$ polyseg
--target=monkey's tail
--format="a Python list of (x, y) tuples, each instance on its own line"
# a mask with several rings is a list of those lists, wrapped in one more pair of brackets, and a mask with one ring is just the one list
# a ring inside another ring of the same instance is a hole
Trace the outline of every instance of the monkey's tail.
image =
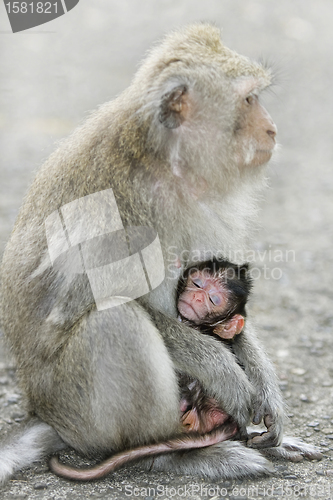
[(71, 467), (59, 462), (57, 455), (52, 457), (49, 462), (50, 469), (58, 475), (69, 479), (85, 481), (101, 478), (125, 464), (139, 458), (162, 454), (172, 452), (178, 450), (189, 450), (195, 448), (201, 448), (213, 445), (229, 439), (235, 435), (237, 431), (237, 425), (233, 423), (222, 427), (212, 432), (203, 435), (191, 434), (181, 436), (167, 441), (139, 447), (118, 453), (101, 463), (91, 468), (85, 469), (79, 469)]
[(47, 424), (37, 419), (33, 418), (15, 434), (10, 434), (8, 438), (5, 442), (0, 444), (0, 484), (4, 483), (11, 476), (17, 471), (41, 459), (47, 455), (61, 450), (67, 447), (55, 430)]

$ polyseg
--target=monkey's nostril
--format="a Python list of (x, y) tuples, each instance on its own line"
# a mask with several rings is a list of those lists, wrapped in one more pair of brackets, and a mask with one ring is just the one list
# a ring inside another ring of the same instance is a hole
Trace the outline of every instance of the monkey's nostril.
[(273, 123), (269, 126), (271, 127), (267, 130), (267, 134), (273, 139), (275, 139), (275, 138), (277, 134), (277, 128), (275, 124)]
[(267, 134), (273, 139), (274, 139), (276, 135), (276, 131), (272, 130), (267, 130)]

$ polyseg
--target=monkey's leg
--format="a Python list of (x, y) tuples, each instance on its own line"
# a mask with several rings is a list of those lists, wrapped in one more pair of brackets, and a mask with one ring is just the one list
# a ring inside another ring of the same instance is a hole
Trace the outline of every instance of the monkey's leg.
[(248, 444), (253, 447), (258, 448), (263, 448), (277, 446), (282, 442), (285, 415), (283, 401), (277, 381), (277, 377), (271, 362), (266, 355), (255, 334), (254, 328), (251, 323), (247, 321), (244, 331), (239, 335), (235, 337), (233, 344), (233, 350), (237, 359), (244, 368), (245, 373), (255, 388), (252, 407), (254, 412), (253, 417), (253, 424), (259, 424), (263, 419), (268, 431), (251, 439)]
[(142, 464), (146, 470), (169, 471), (178, 474), (198, 475), (213, 480), (231, 478), (238, 478), (255, 476), (272, 473), (273, 469), (272, 464), (267, 460), (256, 450), (244, 446), (243, 443), (235, 441), (227, 441), (202, 449), (188, 451), (176, 452), (171, 454), (158, 456), (153, 459), (143, 459)]
[[(136, 302), (132, 301), (125, 304), (101, 311), (91, 310), (70, 330), (68, 339), (52, 365), (45, 363), (45, 380), (50, 384), (42, 389), (47, 396), (47, 405), (38, 393), (35, 397), (35, 411), (42, 419), (54, 427), (66, 443), (78, 451), (88, 455), (100, 452), (109, 454), (126, 449), (168, 439), (178, 434), (180, 429), (180, 416), (178, 383), (173, 364), (161, 337), (145, 311)], [(34, 391), (40, 391), (39, 386), (35, 386)]]

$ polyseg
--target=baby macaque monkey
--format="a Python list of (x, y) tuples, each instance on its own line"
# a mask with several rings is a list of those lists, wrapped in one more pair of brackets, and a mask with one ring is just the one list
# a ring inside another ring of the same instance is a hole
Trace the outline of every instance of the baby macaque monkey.
[[(234, 337), (242, 332), (245, 324), (246, 312), (245, 306), (252, 286), (252, 281), (250, 277), (248, 263), (241, 266), (235, 265), (225, 260), (221, 261), (214, 260), (202, 263), (197, 266), (188, 268), (179, 282), (177, 292), (177, 308), (180, 314), (179, 319), (188, 325), (206, 334), (216, 335), (222, 339), (231, 341)], [(227, 422), (230, 417), (218, 404), (215, 399), (206, 395), (198, 381), (186, 375), (180, 374), (179, 383), (181, 390), (181, 401), (180, 406), (182, 414), (181, 421), (187, 432), (197, 431), (201, 434), (209, 432)]]

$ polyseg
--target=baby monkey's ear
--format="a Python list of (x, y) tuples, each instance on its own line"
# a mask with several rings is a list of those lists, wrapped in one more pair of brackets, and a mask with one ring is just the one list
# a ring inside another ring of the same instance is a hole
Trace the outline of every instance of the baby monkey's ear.
[(188, 112), (188, 90), (185, 84), (176, 86), (170, 91), (162, 96), (162, 99), (160, 109), (159, 120), (166, 128), (173, 129), (178, 127), (186, 120)]
[(223, 339), (232, 339), (236, 335), (242, 332), (245, 322), (243, 315), (235, 314), (231, 319), (225, 322), (222, 322), (216, 325), (213, 330), (213, 333), (217, 335)]

